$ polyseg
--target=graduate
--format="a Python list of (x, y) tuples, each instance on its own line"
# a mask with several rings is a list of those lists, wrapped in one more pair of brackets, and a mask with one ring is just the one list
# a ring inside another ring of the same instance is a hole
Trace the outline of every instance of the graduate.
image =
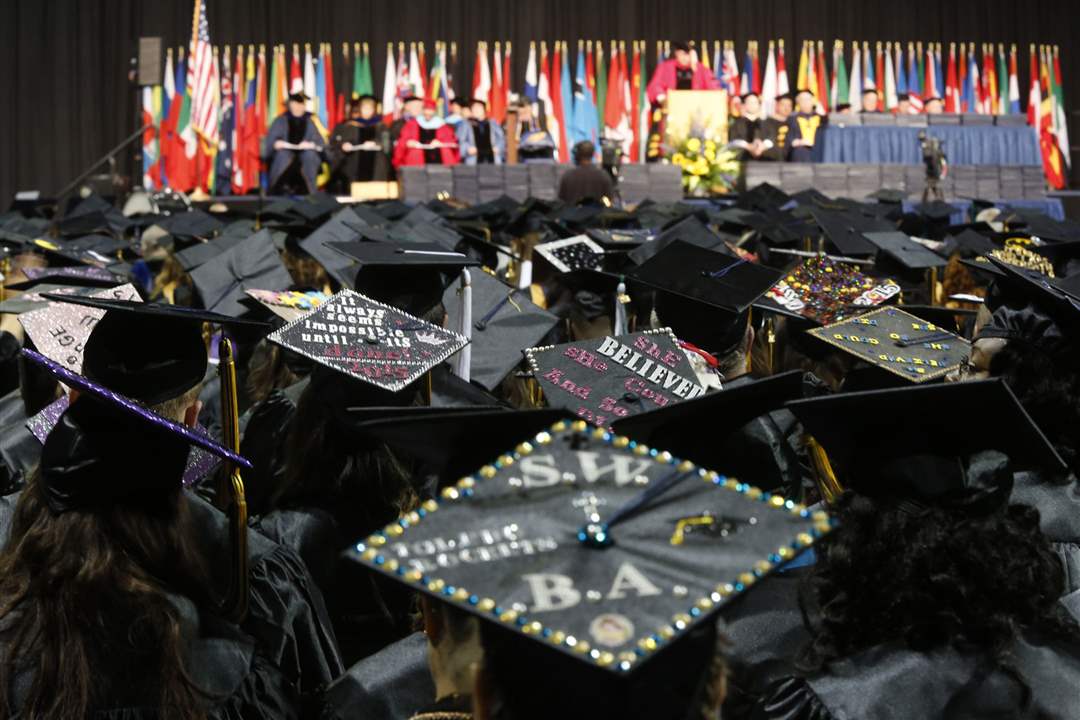
[(804, 89), (799, 91), (796, 97), (797, 111), (787, 119), (789, 154), (789, 162), (811, 162), (817, 132), (826, 124), (826, 118), (817, 111), (816, 101), (812, 92)]
[(431, 165), (457, 165), (460, 161), (458, 142), (453, 131), (443, 120), (436, 115), (436, 103), (429, 99), (424, 101), (421, 115), (410, 119), (404, 124), (394, 150), (393, 167)]
[(333, 129), (326, 152), (331, 168), (330, 190), (341, 194), (349, 194), (351, 182), (385, 181), (389, 178), (388, 133), (377, 113), (376, 97), (368, 95), (354, 95), (350, 105), (348, 118)]
[(287, 110), (273, 121), (263, 142), (262, 155), (270, 164), (270, 194), (311, 194), (317, 190), (316, 179), (321, 161), (325, 140), (313, 115), (306, 110), (307, 96), (300, 92), (289, 95)]
[(464, 164), (470, 165), (483, 164), (503, 164), (506, 159), (506, 145), (505, 134), (502, 126), (487, 116), (487, 105), (483, 100), (473, 99), (470, 103), (471, 117), (457, 125), (456, 132)]
[(693, 63), (689, 43), (676, 41), (673, 45), (673, 56), (659, 64), (647, 86), (647, 96), (652, 105), (661, 104), (666, 98), (667, 92), (671, 90), (710, 90), (719, 88), (719, 82), (702, 63)]

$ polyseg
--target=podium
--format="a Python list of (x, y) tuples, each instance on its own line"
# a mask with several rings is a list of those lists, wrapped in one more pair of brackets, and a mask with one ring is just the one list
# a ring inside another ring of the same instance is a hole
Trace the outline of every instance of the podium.
[(728, 96), (725, 90), (672, 90), (667, 92), (666, 101), (664, 142), (670, 147), (691, 136), (713, 139), (719, 146), (726, 145), (728, 136)]

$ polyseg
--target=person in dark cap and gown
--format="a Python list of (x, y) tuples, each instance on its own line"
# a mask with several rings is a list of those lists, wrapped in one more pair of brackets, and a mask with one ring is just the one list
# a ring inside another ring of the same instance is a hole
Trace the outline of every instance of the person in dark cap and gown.
[(271, 194), (310, 194), (316, 192), (317, 187), (316, 180), (321, 162), (325, 141), (312, 116), (306, 109), (307, 97), (300, 91), (289, 96), (286, 112), (280, 115), (273, 121), (263, 142), (263, 155), (270, 163), (269, 182)]
[(349, 107), (349, 117), (333, 129), (327, 149), (327, 154), (331, 169), (330, 189), (340, 194), (349, 194), (351, 182), (385, 181), (389, 179), (389, 134), (377, 112), (376, 98), (371, 95), (355, 95)]

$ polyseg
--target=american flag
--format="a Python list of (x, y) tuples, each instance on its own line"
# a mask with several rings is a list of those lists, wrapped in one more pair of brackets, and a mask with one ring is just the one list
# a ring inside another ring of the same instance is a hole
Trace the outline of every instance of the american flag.
[(191, 118), (194, 129), (212, 146), (216, 146), (218, 142), (219, 88), (219, 72), (210, 41), (205, 0), (194, 0), (193, 25), (186, 87), (191, 99)]

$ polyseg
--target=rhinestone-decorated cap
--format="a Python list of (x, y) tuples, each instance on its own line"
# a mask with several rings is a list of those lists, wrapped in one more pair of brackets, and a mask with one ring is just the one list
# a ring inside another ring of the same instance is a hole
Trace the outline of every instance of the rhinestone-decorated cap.
[(677, 641), (689, 629), (712, 618), (720, 608), (806, 548), (830, 528), (827, 516), (733, 478), (729, 478), (577, 420), (557, 422), (441, 492), (440, 496), (356, 544), (347, 553), (350, 558), (404, 584), (579, 661), (615, 672), (630, 672)]

